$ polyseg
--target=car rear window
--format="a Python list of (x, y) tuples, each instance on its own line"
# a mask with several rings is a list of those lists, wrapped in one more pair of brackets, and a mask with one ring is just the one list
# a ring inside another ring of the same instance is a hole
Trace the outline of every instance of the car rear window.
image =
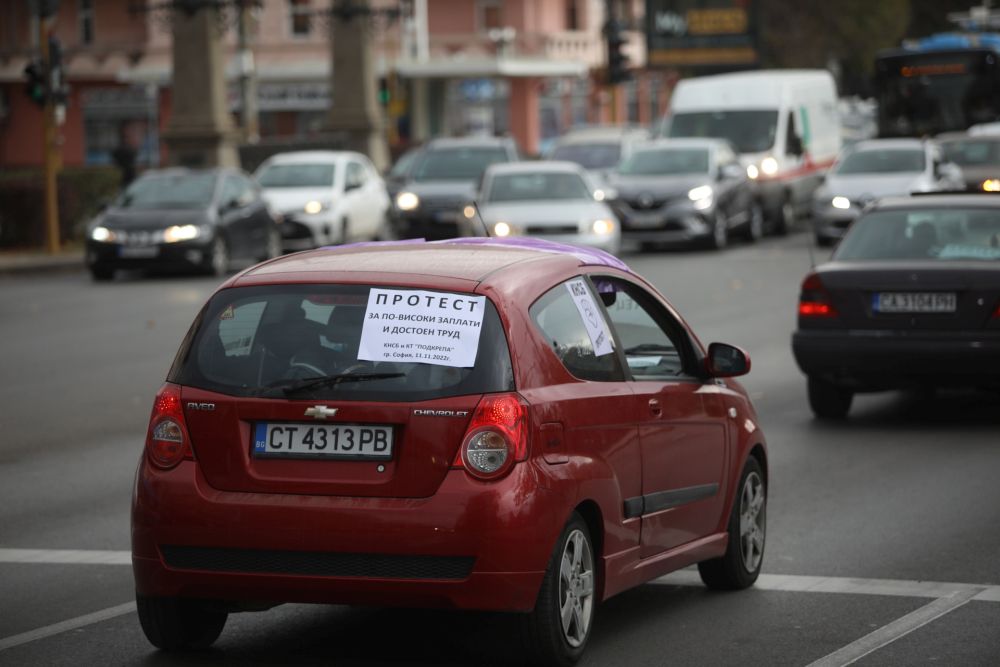
[(257, 179), (261, 186), (265, 188), (327, 187), (332, 187), (336, 165), (319, 163), (287, 164), (271, 164), (263, 168), (257, 175)]
[[(175, 383), (236, 396), (385, 401), (410, 401), (514, 390), (509, 349), (497, 311), (487, 298), (469, 294), (355, 285), (282, 285), (225, 289), (212, 297), (194, 324), (178, 354), (168, 379)], [(374, 348), (387, 358), (371, 359)]]
[(840, 163), (833, 168), (834, 173), (841, 175), (869, 174), (878, 173), (914, 173), (923, 171), (925, 167), (925, 155), (923, 149), (873, 149), (859, 151), (846, 155)]
[(995, 262), (1000, 260), (1000, 216), (996, 208), (950, 208), (946, 209), (923, 209), (904, 211), (875, 211), (858, 219), (851, 227), (847, 235), (838, 247), (833, 259), (843, 261), (866, 260), (920, 259), (945, 260), (986, 260)]

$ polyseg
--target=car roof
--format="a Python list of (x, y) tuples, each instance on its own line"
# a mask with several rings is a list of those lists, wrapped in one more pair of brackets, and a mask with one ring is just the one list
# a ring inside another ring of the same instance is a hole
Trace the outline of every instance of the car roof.
[(574, 162), (557, 160), (532, 160), (531, 161), (504, 163), (496, 163), (489, 166), (486, 171), (491, 176), (496, 176), (497, 174), (551, 172), (571, 172), (579, 174), (584, 173), (584, 169)]
[(850, 148), (850, 152), (887, 149), (924, 149), (927, 143), (925, 140), (914, 138), (888, 138), (886, 139), (874, 139), (864, 140), (854, 143)]
[(452, 287), (464, 285), (465, 289), (473, 289), (476, 284), (487, 282), (499, 291), (511, 291), (523, 284), (538, 280), (539, 273), (571, 273), (574, 269), (586, 266), (602, 266), (631, 273), (627, 265), (616, 257), (602, 251), (531, 238), (502, 239), (481, 237), (466, 237), (444, 241), (426, 242), (421, 239), (385, 242), (371, 242), (328, 247), (292, 254), (257, 265), (230, 279), (226, 286), (284, 283), (360, 281), (376, 283), (426, 283), (435, 280)]
[(509, 146), (512, 141), (510, 137), (470, 136), (468, 137), (448, 137), (436, 138), (431, 140), (425, 144), (425, 148), (431, 150), (438, 148), (469, 147), (494, 147)]
[(877, 201), (871, 210), (912, 210), (950, 208), (1000, 208), (1000, 196), (993, 194), (921, 194), (916, 196), (887, 197)]
[(338, 161), (350, 157), (357, 157), (361, 154), (353, 151), (335, 151), (317, 150), (315, 151), (294, 151), (274, 154), (267, 159), (267, 163), (276, 164), (299, 163), (327, 163), (333, 161)]
[(729, 142), (723, 139), (713, 138), (695, 138), (660, 138), (647, 142), (636, 148), (637, 152), (653, 149), (692, 148), (712, 149), (722, 145), (729, 145)]

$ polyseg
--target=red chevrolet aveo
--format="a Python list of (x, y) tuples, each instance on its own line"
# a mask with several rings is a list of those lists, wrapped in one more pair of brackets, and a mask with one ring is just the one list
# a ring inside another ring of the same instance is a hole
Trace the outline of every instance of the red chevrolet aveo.
[(207, 302), (186, 337), (154, 405), (135, 487), (132, 517), (132, 547), (139, 619), (150, 642), (163, 649), (206, 647), (220, 635), (229, 612), (262, 609), (285, 601), (518, 611), (526, 657), (539, 664), (571, 665), (585, 650), (597, 603), (638, 584), (695, 563), (708, 587), (730, 589), (749, 587), (758, 577), (764, 548), (767, 471), (765, 439), (747, 394), (731, 377), (748, 372), (751, 362), (740, 349), (716, 342), (705, 349), (667, 301), (619, 260), (605, 253), (540, 242), (469, 239), (448, 242), (365, 244), (305, 252), (263, 263), (229, 279)]

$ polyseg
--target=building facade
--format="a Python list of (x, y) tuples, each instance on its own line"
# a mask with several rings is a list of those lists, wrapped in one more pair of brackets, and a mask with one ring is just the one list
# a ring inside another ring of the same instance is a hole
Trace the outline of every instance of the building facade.
[[(393, 19), (378, 11), (375, 21), (356, 20), (374, 42), (387, 140), (393, 152), (435, 136), (474, 134), (512, 134), (526, 154), (542, 153), (550, 141), (572, 126), (613, 122), (651, 125), (663, 114), (673, 80), (669, 72), (645, 70), (641, 0), (626, 0), (617, 6), (629, 30), (627, 50), (636, 75), (614, 93), (602, 83), (606, 54), (601, 29), (606, 18), (604, 0), (409, 0), (410, 13)], [(171, 48), (170, 14), (161, 0), (62, 0), (54, 17), (45, 26), (62, 43), (64, 71), (70, 90), (60, 130), (62, 161), (66, 166), (111, 164), (117, 147), (125, 144), (134, 149), (139, 168), (163, 164), (167, 154), (160, 137), (170, 118)], [(247, 49), (240, 50), (237, 12), (231, 8), (219, 14), (219, 31), (228, 53), (225, 74), (229, 106), (238, 127), (242, 125), (241, 81), (252, 75), (256, 80), (257, 124), (262, 144), (307, 143), (322, 135), (328, 120), (336, 111), (336, 93), (331, 94), (331, 21), (344, 20), (329, 13), (334, 0), (263, 0), (253, 12), (246, 38)], [(0, 14), (0, 168), (41, 165), (42, 111), (25, 93), (24, 68), (38, 52), (41, 29), (26, 0)], [(398, 8), (393, 0), (370, 0), (373, 10)]]

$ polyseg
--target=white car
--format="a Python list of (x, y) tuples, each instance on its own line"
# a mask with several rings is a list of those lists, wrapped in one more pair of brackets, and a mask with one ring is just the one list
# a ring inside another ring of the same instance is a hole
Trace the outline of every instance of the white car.
[(348, 242), (383, 238), (387, 229), (387, 214), (390, 202), (383, 179), (367, 157), (360, 153), (348, 151), (302, 151), (276, 154), (261, 164), (254, 175), (263, 189), (264, 198), (279, 217), (284, 251), (292, 251)]
[(494, 164), (486, 169), (478, 199), (480, 215), (490, 237), (529, 236), (569, 244), (595, 247), (616, 255), (620, 250), (621, 234), (618, 219), (605, 202), (606, 195), (589, 177), (582, 167), (569, 161), (528, 161), (524, 162)]

